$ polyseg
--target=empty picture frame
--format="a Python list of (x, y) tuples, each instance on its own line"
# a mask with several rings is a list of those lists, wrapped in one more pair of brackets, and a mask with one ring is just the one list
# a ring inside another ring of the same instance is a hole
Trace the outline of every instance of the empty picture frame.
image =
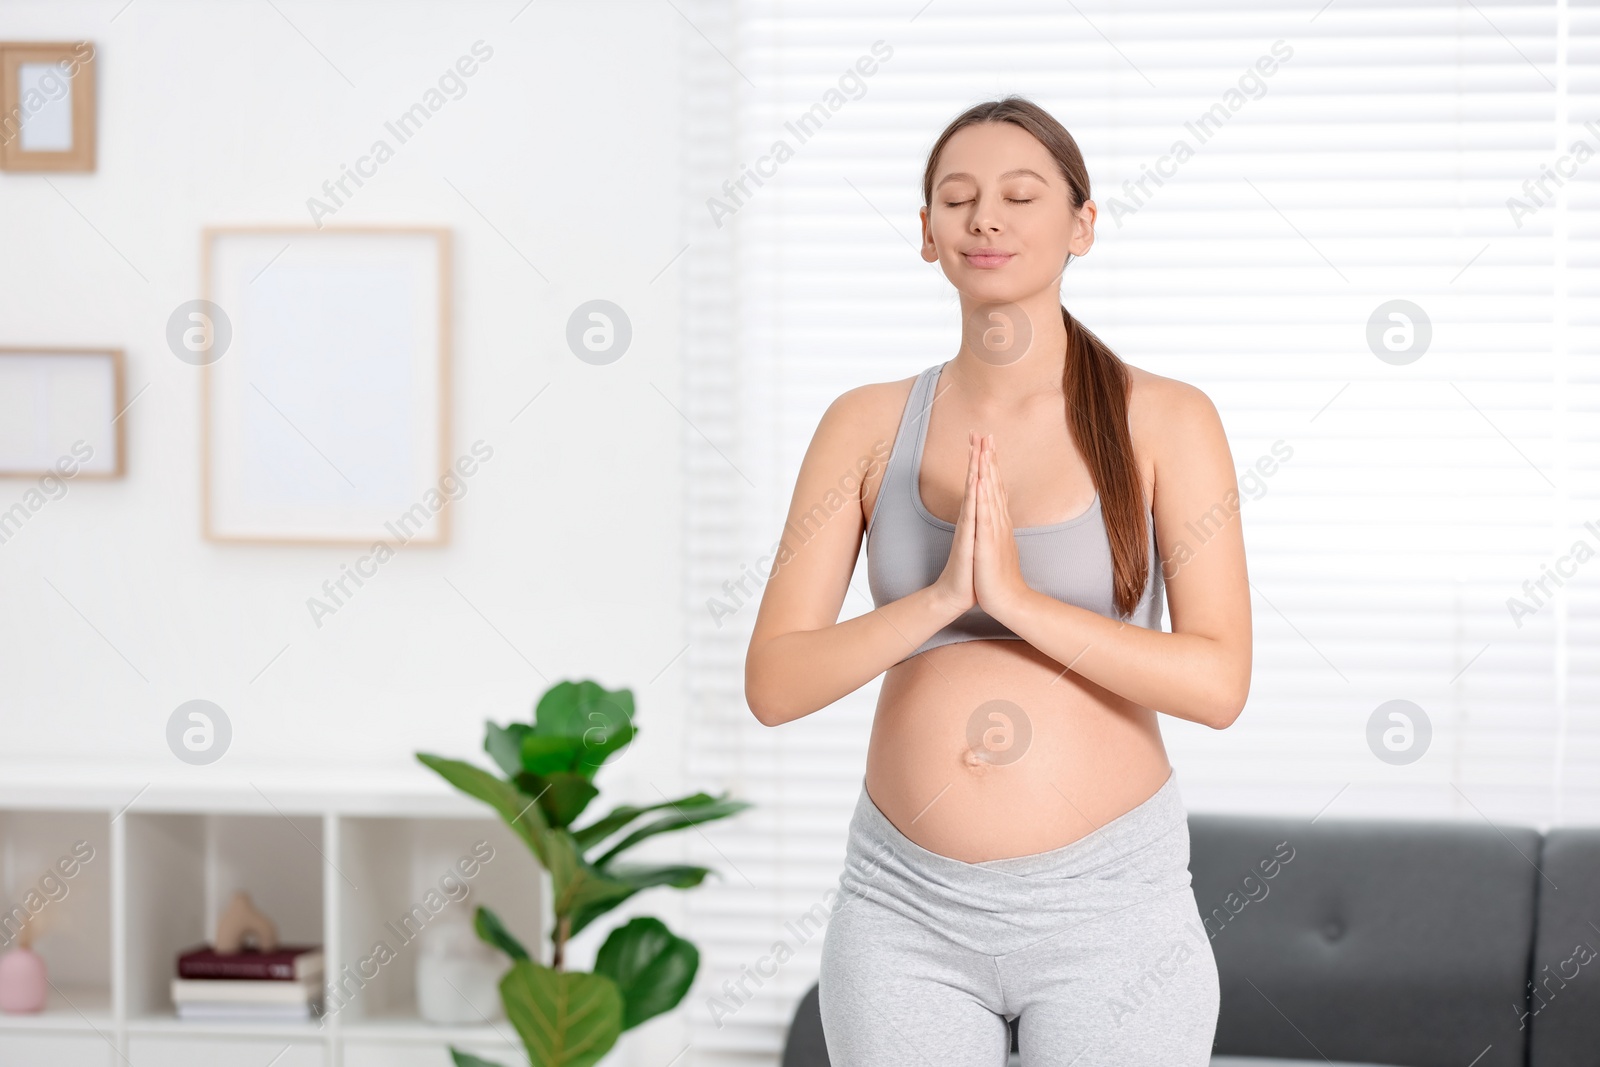
[(447, 543), (450, 499), (439, 491), (449, 460), (450, 234), (440, 227), (209, 227), (203, 234), (202, 271), (205, 321), (214, 343), (201, 365), (203, 535), (220, 542), (389, 545)]
[(96, 122), (95, 49), (89, 41), (72, 42), (0, 42), (0, 169), (15, 171), (94, 171), (95, 165)]
[(38, 477), (52, 472), (73, 477), (118, 477), (124, 474), (123, 393), (123, 352), (114, 349), (0, 348), (0, 477)]

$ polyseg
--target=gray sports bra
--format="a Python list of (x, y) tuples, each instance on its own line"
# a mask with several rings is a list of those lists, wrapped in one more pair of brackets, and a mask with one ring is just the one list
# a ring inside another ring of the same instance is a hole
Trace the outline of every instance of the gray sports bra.
[[(866, 531), (869, 588), (876, 607), (885, 605), (935, 582), (949, 557), (955, 526), (928, 513), (920, 494), (919, 477), (933, 393), (944, 363), (921, 371), (910, 392)], [(1015, 529), (1021, 573), (1030, 587), (1060, 600), (1116, 619), (1111, 554), (1098, 492), (1087, 511), (1060, 523)], [(944, 644), (977, 639), (1022, 639), (976, 604), (932, 636), (905, 659)], [(1128, 622), (1159, 631), (1164, 603), (1164, 587), (1152, 516), (1146, 524), (1150, 532), (1149, 574), (1143, 595)]]

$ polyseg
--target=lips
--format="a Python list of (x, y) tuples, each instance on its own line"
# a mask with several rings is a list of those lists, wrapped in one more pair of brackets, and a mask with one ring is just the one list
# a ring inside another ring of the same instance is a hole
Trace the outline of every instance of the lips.
[(1013, 258), (1014, 254), (992, 249), (979, 249), (963, 254), (970, 265), (980, 268), (995, 268), (1003, 265)]

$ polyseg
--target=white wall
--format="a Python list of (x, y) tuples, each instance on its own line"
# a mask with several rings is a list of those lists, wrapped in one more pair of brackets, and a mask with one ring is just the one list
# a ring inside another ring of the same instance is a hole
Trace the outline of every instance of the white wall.
[[(5, 760), (108, 760), (116, 767), (178, 768), (163, 735), (177, 704), (202, 697), (223, 706), (235, 730), (230, 753), (207, 773), (228, 775), (284, 760), (407, 765), (418, 748), (464, 755), (478, 750), (484, 718), (524, 717), (549, 682), (586, 677), (636, 690), (644, 748), (669, 757), (682, 680), (681, 552), (681, 397), (677, 322), (682, 260), (658, 275), (682, 248), (679, 110), (681, 16), (660, 2), (486, 3), (111, 0), (91, 3), (3, 0), (5, 40), (93, 40), (99, 56), (99, 164), (94, 174), (0, 174), (0, 345), (124, 347), (128, 365), (127, 476), (119, 481), (76, 481), (0, 547), (0, 750)], [(494, 50), (472, 78), (330, 221), (444, 224), (455, 237), (452, 455), (481, 438), (496, 450), (457, 505), (449, 547), (406, 547), (319, 629), (305, 603), (361, 549), (213, 545), (200, 537), (198, 369), (175, 359), (164, 342), (168, 314), (199, 293), (200, 229), (207, 225), (310, 222), (306, 203), (480, 39)], [(597, 368), (566, 350), (565, 321), (576, 304), (599, 296), (619, 303), (633, 320), (633, 346), (619, 362)], [(33, 482), (0, 478), (0, 510), (11, 507)], [(548, 389), (512, 424), (511, 417), (548, 382)]]

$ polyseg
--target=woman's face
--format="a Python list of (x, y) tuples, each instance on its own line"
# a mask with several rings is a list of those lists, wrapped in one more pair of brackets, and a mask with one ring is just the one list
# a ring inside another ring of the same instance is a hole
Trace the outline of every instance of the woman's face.
[(1051, 155), (1033, 135), (1009, 121), (965, 126), (947, 141), (937, 161), (929, 207), (922, 209), (923, 245), (921, 253), (926, 262), (937, 262), (955, 287), (975, 302), (1019, 302), (1049, 288), (1052, 302), (1068, 255), (1081, 256), (1092, 246), (1095, 205), (1090, 200), (1074, 213), (1070, 191)]

